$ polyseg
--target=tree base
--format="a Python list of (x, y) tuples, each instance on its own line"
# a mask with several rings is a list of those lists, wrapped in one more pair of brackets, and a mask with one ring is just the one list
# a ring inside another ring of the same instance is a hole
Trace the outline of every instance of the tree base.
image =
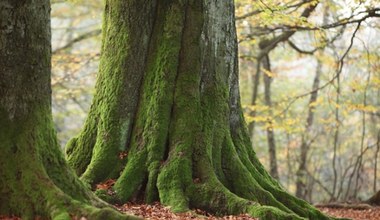
[[(106, 8), (102, 56), (94, 101), (82, 132), (68, 143), (66, 150), (68, 161), (85, 182), (93, 185), (111, 178), (118, 178), (114, 186), (115, 199), (122, 202), (143, 200), (146, 204), (158, 201), (169, 207), (175, 212), (184, 212), (196, 207), (217, 214), (235, 215), (245, 213), (264, 219), (307, 219), (324, 220), (331, 219), (304, 201), (288, 194), (265, 170), (253, 151), (244, 119), (240, 101), (238, 75), (237, 44), (234, 20), (234, 0), (223, 1), (125, 1), (129, 3)], [(130, 16), (124, 16), (126, 12), (132, 15), (142, 7), (142, 2), (152, 11), (147, 14), (137, 14), (135, 20), (129, 20)], [(149, 34), (134, 34), (144, 26)], [(137, 48), (139, 52), (133, 53), (122, 48)], [(144, 35), (147, 40), (140, 42)], [(143, 55), (140, 59), (134, 56)]]

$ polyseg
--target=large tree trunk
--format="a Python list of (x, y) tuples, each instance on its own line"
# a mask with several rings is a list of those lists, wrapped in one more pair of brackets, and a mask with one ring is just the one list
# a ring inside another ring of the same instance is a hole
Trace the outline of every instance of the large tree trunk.
[(6, 0), (0, 2), (0, 68), (0, 160), (0, 214), (20, 216), (24, 219), (34, 219), (38, 216), (43, 218), (62, 219), (70, 219), (75, 216), (83, 216), (89, 219), (127, 219), (127, 216), (123, 216), (110, 208), (100, 209), (90, 206), (107, 207), (108, 205), (95, 197), (79, 180), (71, 169), (66, 163), (58, 144), (52, 120), (51, 108), (50, 65), (51, 54), (50, 35), (50, 5), (49, 0), (32, 0), (20, 1)]
[(300, 219), (304, 217), (314, 219), (329, 219), (307, 203), (288, 194), (282, 188), (264, 169), (256, 157), (251, 145), (241, 109), (238, 84), (237, 45), (234, 18), (234, 4), (232, 0), (224, 1), (188, 1), (108, 0), (106, 4), (104, 17), (102, 55), (99, 74), (94, 101), (82, 133), (67, 144), (67, 159), (84, 181), (94, 184), (109, 178), (117, 178), (114, 188), (117, 198), (122, 202), (135, 199), (142, 199), (147, 202), (159, 201), (177, 211), (187, 211), (191, 206), (217, 213), (231, 214), (246, 213), (264, 219)]

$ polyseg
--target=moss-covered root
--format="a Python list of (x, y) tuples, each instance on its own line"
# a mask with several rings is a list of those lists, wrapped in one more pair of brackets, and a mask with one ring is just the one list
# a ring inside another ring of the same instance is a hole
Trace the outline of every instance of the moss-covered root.
[(272, 184), (272, 177), (260, 173), (250, 162), (245, 153), (241, 154), (237, 153), (235, 146), (231, 140), (227, 138), (223, 147), (223, 155), (222, 159), (224, 168), (225, 175), (230, 185), (229, 189), (237, 195), (248, 200), (256, 201), (264, 205), (276, 207), (286, 212), (293, 212), (300, 216), (311, 219), (325, 220), (330, 218), (325, 215), (311, 205), (304, 201), (296, 198), (285, 191), (277, 184)]
[(67, 188), (59, 188), (47, 175), (40, 166), (36, 165), (35, 160), (28, 162), (31, 164), (30, 169), (25, 169), (21, 172), (20, 170), (15, 176), (13, 171), (3, 169), (2, 177), (0, 180), (1, 197), (0, 195), (0, 214), (7, 215), (15, 215), (27, 220), (34, 219), (38, 216), (44, 219), (61, 219), (68, 220), (75, 216), (93, 220), (100, 220), (107, 219), (111, 220), (128, 219), (139, 219), (132, 216), (124, 215), (113, 209), (109, 205), (95, 197), (92, 193), (86, 191), (86, 189), (78, 190), (77, 193), (83, 195), (87, 193), (92, 195), (75, 197), (71, 196), (66, 192)]
[(258, 203), (247, 200), (237, 196), (237, 195), (232, 193), (220, 183), (217, 180), (215, 181), (210, 180), (206, 182), (199, 184), (195, 184), (193, 189), (190, 194), (190, 202), (193, 206), (210, 211), (217, 214), (229, 214), (236, 215), (244, 213), (248, 214), (253, 217), (259, 218), (263, 220), (301, 220), (305, 219), (293, 213), (288, 213), (277, 208), (272, 206), (263, 206)]
[(192, 164), (186, 162), (188, 159), (185, 154), (180, 157), (176, 157), (172, 151), (173, 154), (170, 161), (161, 172), (158, 179), (158, 188), (161, 202), (165, 205), (170, 206), (172, 211), (177, 212), (183, 212), (188, 211), (189, 208), (199, 208), (219, 215), (236, 215), (244, 213), (251, 215), (253, 217), (257, 217), (261, 219), (266, 219), (297, 220), (306, 219), (301, 217), (289, 210), (284, 211), (273, 206), (264, 206), (252, 201), (240, 197), (228, 190), (216, 177), (213, 173), (203, 182), (199, 179), (192, 180), (188, 172), (183, 172)]
[(115, 210), (111, 208), (103, 208), (101, 209), (81, 204), (75, 204), (75, 202), (74, 201), (75, 208), (61, 209), (56, 210), (52, 212), (51, 213), (50, 218), (54, 220), (66, 220), (73, 219), (73, 217), (80, 219), (83, 217), (87, 219), (96, 220), (134, 220), (143, 219), (138, 217), (130, 215), (124, 215)]
[[(61, 220), (80, 219), (84, 218), (94, 220), (136, 220), (141, 218), (131, 215), (123, 214), (110, 207), (97, 208), (84, 202), (80, 202), (69, 197), (57, 189), (57, 191), (53, 190), (48, 193), (36, 193), (41, 195), (33, 198), (29, 196), (28, 202), (22, 200), (20, 204), (14, 204), (7, 208), (0, 210), (0, 214), (7, 215), (15, 215), (20, 217), (25, 220), (34, 219), (38, 216), (39, 218), (46, 219)], [(33, 200), (39, 200), (37, 201), (31, 201)]]

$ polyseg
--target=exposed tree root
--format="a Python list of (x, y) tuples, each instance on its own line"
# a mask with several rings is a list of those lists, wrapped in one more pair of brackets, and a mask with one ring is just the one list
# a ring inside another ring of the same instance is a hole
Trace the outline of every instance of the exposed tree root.
[[(84, 193), (87, 189), (82, 188), (82, 193), (78, 190), (78, 194), (87, 194), (87, 198), (82, 197), (77, 200), (65, 193), (59, 188), (48, 178), (42, 173), (33, 173), (23, 169), (23, 175), (20, 182), (15, 183), (11, 186), (7, 187), (2, 186), (3, 192), (9, 191), (6, 193), (2, 193), (0, 208), (0, 213), (3, 214), (20, 216), (23, 219), (34, 219), (38, 216), (45, 218), (57, 220), (68, 220), (74, 217), (98, 220), (111, 219), (141, 219), (136, 217), (121, 214), (106, 203), (92, 195), (90, 192)], [(24, 182), (28, 180), (28, 184)]]
[[(137, 197), (146, 201), (153, 199), (160, 201), (176, 212), (182, 212), (187, 211), (191, 208), (199, 208), (217, 214), (231, 214), (235, 215), (243, 213), (263, 219), (331, 219), (304, 201), (290, 195), (274, 180), (270, 177), (262, 167), (256, 168), (253, 164), (258, 163), (257, 159), (251, 161), (247, 150), (240, 149), (241, 153), (237, 154), (238, 147), (232, 142), (228, 134), (221, 142), (223, 147), (219, 148), (221, 155), (222, 163), (220, 164), (221, 174), (217, 174), (216, 169), (207, 158), (207, 154), (196, 153), (198, 149), (207, 151), (207, 147), (201, 148), (193, 147), (197, 142), (194, 134), (188, 134), (187, 138), (182, 140), (183, 144), (178, 145), (170, 151), (165, 163), (150, 169), (154, 171), (149, 171), (149, 161), (156, 162), (147, 158), (145, 150), (130, 154), (132, 160), (127, 163), (127, 174), (123, 173), (119, 178), (115, 187), (117, 200), (124, 202)], [(148, 191), (149, 182), (157, 183), (156, 187)], [(194, 138), (193, 142), (186, 142), (188, 138)], [(132, 173), (135, 180), (128, 178)], [(147, 166), (137, 166), (137, 164), (147, 164)], [(197, 159), (192, 161), (196, 154)], [(151, 175), (150, 172), (157, 172)]]

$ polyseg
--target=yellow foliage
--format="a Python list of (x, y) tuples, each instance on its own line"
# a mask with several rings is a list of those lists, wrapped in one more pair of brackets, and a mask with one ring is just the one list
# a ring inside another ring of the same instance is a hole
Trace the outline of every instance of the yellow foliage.
[(376, 77), (376, 76), (372, 78), (371, 83), (371, 84), (377, 88), (380, 88), (380, 77)]
[(352, 91), (355, 92), (360, 91), (364, 91), (366, 87), (367, 86), (363, 83), (364, 84), (359, 83), (363, 80), (353, 80), (349, 85)]
[(336, 123), (336, 122), (335, 118), (331, 117), (327, 118), (320, 118), (319, 121), (321, 124), (332, 124)]
[(260, 69), (264, 72), (263, 73), (267, 75), (268, 77), (273, 78), (279, 76), (277, 74), (268, 70), (264, 68), (262, 68)]
[(242, 107), (251, 111), (251, 112), (256, 111), (264, 112), (265, 111), (269, 110), (269, 106), (263, 105), (245, 105)]
[(352, 110), (356, 110), (370, 113), (374, 113), (378, 111), (379, 110), (378, 107), (372, 105), (356, 104), (349, 104), (347, 105), (348, 109)]
[(322, 105), (324, 101), (325, 100), (321, 97), (316, 100), (316, 101), (309, 104), (309, 107), (315, 107), (319, 105)]

